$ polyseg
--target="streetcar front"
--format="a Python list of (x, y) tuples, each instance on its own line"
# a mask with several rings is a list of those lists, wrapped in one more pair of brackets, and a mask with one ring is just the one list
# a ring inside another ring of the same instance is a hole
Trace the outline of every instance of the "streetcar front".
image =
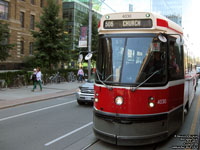
[[(178, 93), (174, 93), (176, 96), (172, 98), (170, 96), (174, 92), (178, 91), (183, 91), (184, 85), (180, 84), (171, 86), (169, 83), (169, 56), (167, 38), (158, 33), (152, 32), (146, 32), (141, 32), (107, 33), (99, 35), (99, 45), (97, 61), (95, 87), (94, 117), (93, 119), (94, 127), (93, 126), (94, 132), (97, 138), (107, 142), (119, 145), (140, 145), (149, 144), (161, 141), (165, 139), (181, 125), (183, 109), (182, 107), (183, 99), (183, 92)], [(144, 24), (138, 20), (133, 20), (138, 22), (132, 22), (135, 28), (139, 22), (140, 25)], [(148, 21), (144, 23), (147, 27), (152, 26), (152, 22), (148, 20)]]

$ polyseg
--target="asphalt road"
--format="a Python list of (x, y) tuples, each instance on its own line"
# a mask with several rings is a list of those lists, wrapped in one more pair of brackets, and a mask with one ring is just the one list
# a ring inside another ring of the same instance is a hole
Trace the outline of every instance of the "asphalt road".
[(0, 110), (0, 150), (169, 150), (175, 148), (176, 146), (180, 146), (184, 145), (183, 142), (185, 142), (189, 139), (193, 138), (194, 141), (197, 142), (196, 137), (198, 135), (200, 122), (200, 115), (199, 111), (200, 103), (199, 92), (200, 94), (200, 89), (198, 86), (196, 94), (195, 99), (182, 127), (176, 134), (170, 137), (166, 141), (152, 145), (136, 147), (121, 147), (114, 145), (109, 144), (96, 139), (93, 133), (92, 128), (92, 106), (88, 105), (83, 106), (79, 106), (77, 103), (74, 95), (70, 96), (62, 97), (45, 101), (24, 105), (6, 109)]
[[(53, 150), (63, 150), (68, 148), (75, 143), (81, 141), (87, 137), (92, 133), (92, 106), (79, 106), (76, 101), (74, 96), (69, 96), (36, 103), (11, 108), (3, 110), (0, 110), (0, 150), (46, 150), (44, 149)], [(83, 143), (86, 145), (76, 145), (75, 149), (81, 149), (80, 146), (83, 147), (94, 141), (88, 139)]]

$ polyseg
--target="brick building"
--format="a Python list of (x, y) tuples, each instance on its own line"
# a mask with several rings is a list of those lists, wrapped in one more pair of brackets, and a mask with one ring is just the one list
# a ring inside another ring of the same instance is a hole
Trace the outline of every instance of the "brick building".
[[(46, 0), (0, 0), (0, 21), (4, 21), (8, 23), (9, 23), (10, 32), (11, 36), (10, 35), (9, 43), (13, 43), (17, 45), (11, 50), (10, 51), (11, 58), (10, 56), (6, 61), (2, 62), (0, 62), (0, 70), (9, 69), (18, 69), (21, 67), (24, 57), (32, 55), (33, 51), (33, 38), (30, 31), (33, 30), (37, 30), (35, 26), (36, 22), (39, 22), (40, 16), (42, 14), (42, 10), (47, 4)], [(59, 3), (60, 9), (60, 15), (62, 18), (62, 0), (57, 0), (58, 5)]]

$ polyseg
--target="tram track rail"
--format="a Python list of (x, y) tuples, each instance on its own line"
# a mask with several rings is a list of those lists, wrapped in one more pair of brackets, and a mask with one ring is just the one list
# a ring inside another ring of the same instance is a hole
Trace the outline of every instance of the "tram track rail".
[(101, 140), (98, 139), (93, 142), (89, 144), (85, 147), (82, 149), (80, 150), (86, 150), (91, 147), (91, 146), (95, 144), (99, 141)]

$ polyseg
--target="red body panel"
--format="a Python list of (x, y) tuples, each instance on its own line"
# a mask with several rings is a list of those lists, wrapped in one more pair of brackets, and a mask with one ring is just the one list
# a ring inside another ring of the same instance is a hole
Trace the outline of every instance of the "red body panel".
[[(178, 106), (183, 104), (184, 94), (184, 84), (182, 84), (163, 89), (154, 89), (153, 87), (148, 89), (138, 89), (133, 92), (129, 89), (125, 88), (117, 88), (113, 87), (112, 91), (105, 87), (101, 87), (97, 85), (95, 85), (95, 98), (98, 98), (98, 102), (95, 102), (94, 105), (97, 109), (106, 112), (124, 114), (130, 114), (134, 115), (145, 114), (151, 114), (158, 113), (167, 112)], [(120, 106), (116, 105), (114, 99), (118, 96), (122, 96), (124, 99), (124, 103)], [(153, 103), (154, 101), (155, 105), (153, 108), (149, 107), (149, 102), (152, 100), (149, 100), (150, 96), (154, 98)]]

